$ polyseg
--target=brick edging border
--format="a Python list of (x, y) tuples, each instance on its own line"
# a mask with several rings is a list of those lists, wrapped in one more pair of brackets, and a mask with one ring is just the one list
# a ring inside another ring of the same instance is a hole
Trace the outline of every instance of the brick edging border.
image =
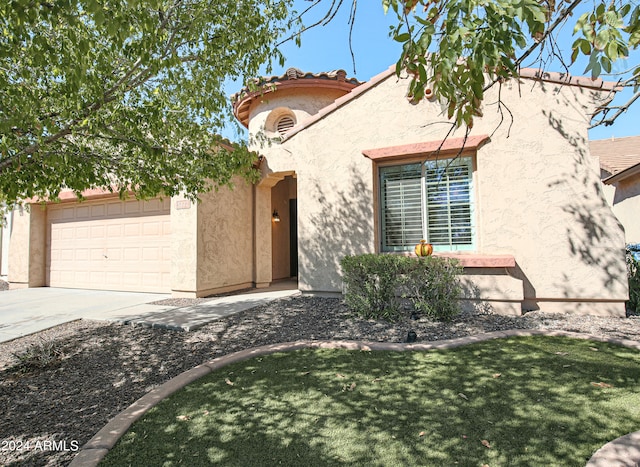
[[(149, 392), (117, 415), (92, 437), (81, 449), (68, 467), (90, 467), (97, 466), (107, 453), (126, 432), (131, 425), (162, 400), (200, 378), (229, 364), (272, 353), (305, 349), (329, 349), (401, 351), (447, 349), (495, 339), (543, 335), (576, 338), (614, 344), (640, 350), (640, 342), (635, 341), (609, 338), (574, 332), (538, 330), (509, 330), (493, 332), (453, 339), (420, 343), (395, 343), (348, 341), (313, 341), (305, 340), (261, 346), (229, 354), (204, 363), (182, 373)], [(640, 467), (640, 431), (626, 435), (608, 443), (597, 451), (588, 462), (587, 467), (616, 466)]]

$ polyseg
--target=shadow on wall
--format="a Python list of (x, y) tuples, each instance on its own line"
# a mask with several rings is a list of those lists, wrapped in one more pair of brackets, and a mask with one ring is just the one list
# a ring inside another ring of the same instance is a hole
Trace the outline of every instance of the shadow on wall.
[[(342, 289), (340, 262), (344, 256), (374, 252), (374, 197), (372, 191), (355, 167), (351, 166), (349, 170), (349, 182), (347, 190), (342, 188), (345, 184), (332, 183), (331, 180), (319, 178), (312, 182), (313, 188), (301, 185), (306, 182), (299, 180), (299, 193), (306, 193), (305, 200), (300, 199), (299, 210), (299, 243), (300, 289), (306, 291), (341, 293)], [(308, 202), (315, 200), (316, 205), (310, 209)]]
[(628, 182), (624, 181), (622, 182), (615, 183), (615, 192), (613, 200), (613, 204), (614, 206), (628, 199), (634, 198), (640, 195), (640, 182)]
[[(573, 220), (566, 228), (566, 240), (570, 254), (585, 265), (595, 273), (600, 272), (603, 280), (602, 286), (610, 289), (617, 285), (619, 291), (621, 284), (626, 284), (626, 275), (624, 259), (624, 242), (621, 237), (622, 227), (615, 217), (606, 201), (598, 174), (591, 171), (591, 167), (594, 163), (588, 151), (588, 141), (583, 137), (565, 128), (562, 120), (549, 111), (543, 111), (549, 122), (550, 126), (576, 149), (566, 157), (573, 157), (573, 170), (569, 172), (558, 172), (557, 180), (548, 184), (549, 189), (568, 191), (570, 195), (562, 198), (565, 202), (557, 206)], [(589, 294), (588, 298), (598, 297), (599, 292), (592, 290), (576, 290), (576, 279), (570, 275), (572, 271), (562, 271), (562, 283), (557, 286), (563, 289), (564, 296), (570, 298), (585, 297), (585, 292)], [(585, 187), (582, 191), (577, 192), (574, 187)]]

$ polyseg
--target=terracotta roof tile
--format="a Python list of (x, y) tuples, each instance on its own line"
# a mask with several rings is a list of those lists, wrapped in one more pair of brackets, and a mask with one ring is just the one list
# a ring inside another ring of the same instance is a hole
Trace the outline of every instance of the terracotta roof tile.
[(601, 168), (610, 174), (614, 175), (635, 165), (640, 163), (640, 136), (635, 136), (631, 137), (615, 138), (589, 141), (590, 154), (599, 158)]
[(249, 112), (252, 101), (265, 94), (282, 88), (295, 86), (324, 87), (336, 89), (341, 89), (345, 94), (362, 83), (354, 77), (348, 78), (346, 71), (340, 69), (327, 72), (312, 73), (310, 72), (304, 72), (296, 68), (288, 68), (283, 75), (274, 75), (252, 79), (250, 86), (247, 86), (231, 96), (235, 117), (246, 127), (248, 127), (249, 116)]

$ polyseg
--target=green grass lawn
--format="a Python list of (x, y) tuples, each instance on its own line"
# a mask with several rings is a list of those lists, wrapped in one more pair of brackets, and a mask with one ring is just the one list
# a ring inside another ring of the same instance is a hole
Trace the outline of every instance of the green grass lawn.
[(444, 351), (412, 352), (371, 352), (336, 350), (308, 350), (274, 354), (230, 365), (199, 380), (164, 401), (135, 423), (100, 465), (158, 465), (317, 466), (340, 465), (384, 466), (583, 466), (592, 453), (607, 442), (629, 432), (640, 430), (640, 351), (600, 343), (563, 338), (529, 337), (495, 340)]

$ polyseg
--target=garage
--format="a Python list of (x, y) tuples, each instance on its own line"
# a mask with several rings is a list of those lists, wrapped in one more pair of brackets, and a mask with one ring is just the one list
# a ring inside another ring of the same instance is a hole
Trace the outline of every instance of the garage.
[(47, 220), (47, 285), (54, 287), (81, 288), (109, 290), (167, 293), (171, 292), (170, 275), (171, 259), (170, 238), (170, 199), (155, 199), (147, 201), (113, 199), (105, 201), (52, 205), (48, 205)]

